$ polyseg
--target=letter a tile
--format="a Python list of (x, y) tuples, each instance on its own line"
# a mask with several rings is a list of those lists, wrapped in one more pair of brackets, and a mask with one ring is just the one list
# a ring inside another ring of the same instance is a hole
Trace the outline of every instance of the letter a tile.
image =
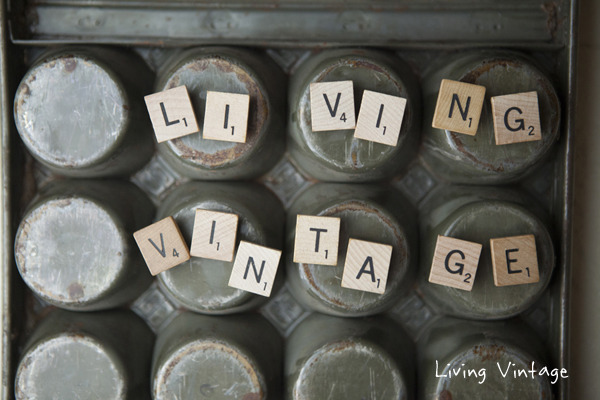
[(496, 145), (500, 145), (542, 140), (537, 91), (531, 92), (493, 97), (491, 99), (494, 127)]
[(241, 240), (237, 253), (228, 285), (243, 290), (267, 297), (270, 296), (277, 271), (281, 254), (281, 251), (243, 241)]
[(200, 257), (230, 262), (233, 261), (235, 247), (238, 222), (239, 217), (235, 214), (211, 211), (207, 210), (197, 209), (195, 216), (192, 240), (190, 251), (191, 256)]
[(147, 264), (150, 271), (153, 276), (157, 274), (189, 260), (190, 256), (187, 245), (183, 238), (179, 229), (172, 217), (167, 217), (134, 233), (134, 238), (139, 247), (143, 257)]
[(334, 82), (310, 83), (311, 114), (312, 130), (315, 132), (319, 131), (342, 130), (355, 128), (354, 96), (353, 85), (353, 81), (338, 81)]
[(250, 100), (250, 96), (245, 94), (238, 94), (207, 91), (207, 95), (204, 122), (202, 137), (206, 139), (243, 143), (246, 143), (246, 137), (248, 121)]
[(376, 293), (383, 294), (385, 291), (393, 246), (354, 239), (349, 239), (341, 286), (347, 288)]
[(407, 100), (400, 97), (365, 90), (363, 94), (361, 105), (354, 137), (361, 139), (380, 143), (391, 146), (396, 146), (397, 144)]
[(337, 265), (339, 239), (340, 225), (340, 218), (302, 215), (298, 215), (296, 222), (294, 253), (293, 261), (297, 263), (301, 263), (325, 265)]
[(505, 286), (534, 283), (539, 282), (539, 273), (536, 247), (534, 235), (524, 235), (511, 237), (492, 239), (490, 241), (493, 269), (494, 282), (496, 286)]
[(471, 242), (439, 235), (437, 239), (436, 245), (429, 278), (429, 282), (468, 291), (471, 291), (474, 283), (482, 248), (481, 244)]
[(199, 131), (195, 115), (186, 86), (184, 85), (178, 87), (149, 95), (144, 97), (158, 143), (195, 133)]
[(434, 114), (432, 125), (435, 128), (442, 129), (474, 136), (477, 131), (485, 95), (486, 88), (482, 86), (443, 79), (440, 88)]

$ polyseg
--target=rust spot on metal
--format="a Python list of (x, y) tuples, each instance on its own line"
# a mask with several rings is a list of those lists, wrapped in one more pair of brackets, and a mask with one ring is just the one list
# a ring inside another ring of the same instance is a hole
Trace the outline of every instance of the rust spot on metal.
[(81, 298), (84, 297), (84, 290), (82, 286), (79, 282), (73, 282), (68, 286), (67, 290), (70, 298), (76, 300)]
[(260, 400), (261, 398), (260, 394), (258, 393), (248, 393), (241, 399), (244, 400)]
[(450, 391), (446, 390), (444, 390), (439, 394), (438, 399), (441, 400), (453, 400), (452, 396)]
[(546, 2), (540, 7), (546, 12), (547, 16), (547, 23), (549, 32), (553, 40), (556, 40), (557, 32), (559, 23), (558, 12), (558, 5), (554, 2)]
[[(177, 148), (178, 154), (182, 159), (189, 160), (206, 167), (213, 168), (219, 167), (241, 158), (256, 145), (269, 116), (269, 106), (258, 82), (244, 69), (232, 61), (212, 54), (209, 58), (201, 58), (186, 65), (181, 69), (189, 69), (198, 72), (204, 71), (211, 65), (225, 74), (235, 73), (237, 78), (245, 87), (250, 97), (250, 105), (246, 139), (246, 143), (238, 143), (233, 147), (217, 151), (211, 154), (191, 148), (184, 144), (183, 139), (175, 139), (171, 141), (172, 145)], [(180, 86), (180, 74), (174, 74), (166, 85), (169, 88)]]
[(519, 62), (509, 58), (496, 58), (483, 61), (480, 66), (468, 72), (459, 79), (460, 82), (475, 84), (481, 76), (496, 67), (502, 67), (506, 68), (508, 67), (521, 68), (522, 64)]
[(489, 361), (494, 361), (499, 360), (501, 356), (505, 353), (505, 347), (496, 345), (494, 344), (489, 345), (475, 346), (473, 350), (473, 354), (480, 356), (482, 362)]
[(459, 135), (453, 132), (450, 132), (452, 140), (455, 144), (458, 151), (465, 155), (465, 156), (476, 164), (485, 168), (486, 171), (503, 172), (504, 170), (504, 164), (501, 163), (497, 168), (493, 164), (484, 162), (468, 151), (465, 148)]
[(71, 72), (75, 70), (77, 67), (77, 60), (74, 58), (65, 58), (64, 60), (63, 58), (63, 63), (64, 67), (67, 72)]

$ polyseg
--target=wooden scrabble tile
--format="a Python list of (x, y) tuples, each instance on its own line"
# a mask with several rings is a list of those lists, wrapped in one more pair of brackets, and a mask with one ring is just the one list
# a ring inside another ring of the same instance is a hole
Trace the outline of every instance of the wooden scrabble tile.
[(334, 82), (328, 82), (310, 83), (311, 112), (312, 128), (313, 132), (322, 131), (351, 129), (355, 128), (354, 96), (353, 85), (353, 81), (338, 81)]
[(531, 92), (500, 96), (492, 97), (491, 100), (495, 137), (496, 145), (500, 145), (541, 140), (541, 129), (539, 111), (538, 96), (536, 91)]
[(471, 242), (439, 235), (437, 240), (429, 278), (429, 282), (468, 291), (472, 290), (477, 270), (482, 248), (481, 244)]
[(202, 138), (223, 141), (245, 143), (247, 130), (249, 111), (250, 95), (216, 92), (208, 91), (207, 95)]
[(353, 239), (349, 239), (341, 286), (347, 288), (376, 293), (382, 295), (385, 291), (393, 246)]
[(189, 95), (186, 86), (184, 85), (178, 87), (149, 95), (144, 97), (158, 143), (162, 142), (198, 132), (199, 130), (195, 115)]
[(236, 241), (237, 228), (239, 217), (235, 214), (211, 211), (207, 210), (197, 209), (195, 216), (192, 240), (190, 251), (191, 256), (200, 257), (230, 262), (233, 261)]
[(233, 268), (228, 285), (242, 290), (269, 297), (272, 289), (279, 263), (281, 251), (243, 241), (241, 241), (238, 249)]
[(167, 217), (134, 233), (134, 238), (139, 247), (143, 257), (147, 264), (150, 271), (153, 276), (157, 274), (189, 260), (190, 256), (187, 245), (181, 234), (179, 229), (172, 217)]
[(478, 126), (484, 100), (486, 88), (482, 86), (443, 79), (440, 87), (432, 124), (434, 128), (447, 130), (474, 136), (477, 132)]
[(494, 282), (496, 286), (505, 286), (534, 283), (539, 282), (539, 273), (536, 248), (534, 235), (524, 235), (511, 237), (492, 239), (490, 241), (493, 269)]
[(340, 225), (340, 218), (302, 215), (298, 215), (296, 223), (294, 251), (293, 261), (297, 263), (301, 263), (327, 265), (337, 265), (339, 239)]
[(363, 95), (354, 137), (380, 143), (391, 146), (396, 146), (397, 144), (407, 100), (404, 98), (365, 90)]

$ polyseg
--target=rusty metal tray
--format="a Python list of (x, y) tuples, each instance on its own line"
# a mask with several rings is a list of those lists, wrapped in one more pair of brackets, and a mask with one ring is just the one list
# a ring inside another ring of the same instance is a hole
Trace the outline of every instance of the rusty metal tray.
[[(13, 120), (12, 102), (17, 85), (32, 58), (42, 47), (60, 44), (102, 44), (133, 47), (154, 69), (157, 61), (175, 47), (213, 44), (261, 47), (290, 74), (314, 49), (344, 46), (368, 46), (391, 49), (410, 64), (418, 75), (438, 54), (467, 48), (505, 48), (523, 50), (547, 66), (562, 103), (561, 136), (554, 158), (520, 186), (543, 201), (551, 211), (559, 240), (557, 266), (550, 287), (540, 301), (522, 316), (547, 342), (554, 364), (569, 369), (569, 309), (572, 241), (574, 120), (578, 0), (456, 0), (379, 0), (366, 3), (359, 0), (280, 0), (238, 1), (181, 0), (170, 2), (162, 0), (8, 0), (0, 2), (0, 94), (2, 141), (2, 215), (2, 272), (0, 276), (2, 323), (0, 350), (2, 357), (2, 399), (12, 399), (14, 374), (23, 338), (44, 313), (45, 305), (31, 294), (21, 280), (14, 264), (13, 241), (21, 213), (38, 186), (54, 178), (23, 151)], [(286, 206), (313, 181), (303, 176), (285, 156), (261, 181), (278, 195)], [(158, 203), (173, 188), (185, 180), (165, 166), (156, 155), (147, 166), (130, 178)], [(285, 336), (309, 312), (301, 307), (284, 287), (261, 311)], [(169, 320), (177, 311), (154, 283), (131, 307), (156, 331)], [(400, 301), (390, 312), (414, 338), (436, 317), (414, 291)], [(441, 182), (424, 168), (418, 156), (403, 174), (391, 183), (402, 191), (416, 204)], [(569, 380), (562, 380), (556, 387), (555, 398), (568, 399)]]

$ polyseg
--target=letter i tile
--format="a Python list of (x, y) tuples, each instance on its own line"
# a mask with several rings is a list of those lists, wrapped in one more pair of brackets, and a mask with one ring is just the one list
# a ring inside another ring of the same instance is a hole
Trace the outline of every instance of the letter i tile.
[(342, 287), (380, 294), (385, 292), (386, 285), (393, 247), (389, 245), (382, 244), (353, 239), (349, 240), (341, 285)]
[(481, 244), (471, 242), (439, 235), (437, 240), (429, 278), (429, 282), (468, 291), (472, 290), (482, 248)]
[(243, 290), (267, 297), (270, 296), (277, 271), (281, 255), (281, 251), (243, 241), (239, 245), (228, 285)]

